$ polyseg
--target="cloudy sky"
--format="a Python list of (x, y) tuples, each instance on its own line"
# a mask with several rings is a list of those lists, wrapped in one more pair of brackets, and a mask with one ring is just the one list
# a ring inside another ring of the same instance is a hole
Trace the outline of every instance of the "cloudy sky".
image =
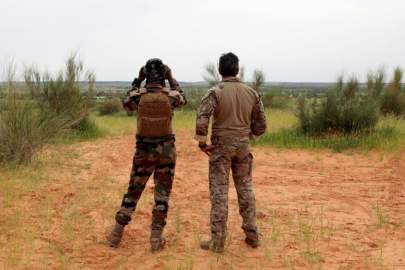
[(14, 59), (19, 65), (35, 63), (40, 67), (52, 71), (59, 69), (72, 51), (78, 51), (86, 66), (94, 70), (98, 80), (131, 80), (140, 66), (149, 58), (160, 57), (172, 68), (177, 79), (183, 81), (200, 81), (205, 64), (215, 62), (221, 53), (231, 51), (238, 54), (248, 76), (256, 68), (262, 69), (270, 81), (333, 81), (340, 73), (361, 75), (370, 70), (383, 66), (389, 69), (395, 66), (405, 66), (405, 1), (401, 0), (242, 0), (121, 0), (114, 1), (98, 0), (0, 0), (0, 63)]

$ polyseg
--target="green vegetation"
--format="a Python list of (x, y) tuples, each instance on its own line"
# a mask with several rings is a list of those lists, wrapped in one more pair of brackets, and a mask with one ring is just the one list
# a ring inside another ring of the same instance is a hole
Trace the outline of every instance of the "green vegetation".
[(269, 131), (254, 142), (254, 145), (268, 145), (283, 148), (294, 148), (321, 149), (325, 148), (337, 151), (341, 151), (354, 148), (359, 150), (366, 151), (373, 149), (378, 149), (386, 151), (392, 151), (400, 149), (405, 146), (405, 120), (391, 116), (381, 117), (375, 128), (374, 132), (363, 134), (337, 134), (319, 135), (315, 136), (306, 134), (297, 128), (298, 120), (292, 113), (276, 111), (276, 115), (272, 115), (271, 110), (268, 119)]
[(338, 134), (343, 134), (343, 136), (349, 133), (353, 134), (368, 133), (372, 132), (378, 120), (379, 112), (377, 102), (371, 97), (367, 95), (361, 95), (358, 81), (354, 76), (345, 85), (341, 77), (333, 90), (328, 92), (326, 98), (320, 101), (315, 100), (310, 104), (303, 98), (300, 99), (298, 109), (299, 109), (300, 129), (303, 133), (311, 135), (329, 134), (333, 135)]
[(83, 64), (73, 55), (66, 61), (66, 69), (58, 73), (55, 78), (46, 73), (41, 74), (35, 67), (27, 68), (24, 73), (25, 84), (16, 84), (15, 65), (10, 64), (6, 72), (6, 82), (2, 88), (4, 96), (0, 101), (0, 164), (19, 164), (31, 161), (37, 152), (44, 146), (67, 134), (72, 138), (93, 138), (102, 134), (93, 121), (89, 119), (89, 109), (94, 89), (95, 78), (93, 73), (88, 73), (87, 94), (83, 94), (80, 86), (81, 74), (83, 70)]
[(15, 93), (10, 93), (8, 97), (1, 103), (0, 118), (0, 164), (9, 163), (20, 164), (31, 160), (36, 152), (41, 149), (44, 145), (65, 131), (69, 124), (69, 122), (66, 118), (39, 110), (33, 103), (25, 100), (17, 100)]
[(100, 115), (107, 115), (115, 113), (122, 111), (122, 107), (123, 108), (121, 100), (117, 97), (113, 97), (105, 100), (98, 104), (98, 111)]
[(403, 70), (399, 68), (395, 68), (393, 77), (384, 90), (385, 90), (381, 97), (381, 112), (386, 115), (389, 114), (393, 114), (398, 116), (405, 114), (405, 88), (402, 84), (403, 74)]
[(110, 136), (114, 136), (133, 135), (135, 134), (135, 130), (136, 121), (135, 117), (129, 117), (123, 112), (110, 115), (104, 115), (102, 116), (94, 114), (92, 116), (94, 117), (96, 125), (105, 133)]
[[(405, 144), (405, 125), (403, 116), (405, 112), (405, 88), (403, 84), (403, 71), (398, 67), (389, 82), (385, 84), (385, 76), (382, 70), (368, 73), (366, 85), (362, 85), (354, 77), (345, 83), (342, 77), (330, 91), (304, 89), (294, 90), (265, 85), (265, 74), (259, 70), (255, 70), (250, 85), (261, 94), (267, 112), (269, 129), (266, 134), (253, 143), (257, 145), (266, 145), (284, 148), (328, 148), (337, 151), (354, 148), (366, 151), (372, 149), (392, 150), (402, 148)], [(5, 83), (0, 84), (0, 163), (11, 163), (20, 164), (31, 160), (42, 147), (61, 138), (66, 142), (96, 138), (104, 135), (121, 136), (135, 133), (135, 117), (129, 117), (122, 109), (120, 98), (124, 96), (127, 89), (111, 86), (114, 90), (97, 89), (94, 74), (90, 72), (84, 72), (83, 63), (73, 55), (67, 60), (65, 69), (54, 76), (39, 71), (33, 66), (25, 69), (24, 74), (25, 83), (15, 83), (15, 68), (11, 66), (7, 71)], [(193, 135), (195, 123), (195, 112), (208, 88), (207, 86), (183, 86), (189, 104), (175, 114), (174, 128)], [(211, 64), (206, 67), (205, 80), (212, 86), (220, 79), (215, 65)], [(103, 93), (109, 95), (99, 97)]]
[[(266, 112), (268, 124), (268, 131), (262, 136), (252, 143), (257, 146), (272, 146), (281, 148), (330, 149), (337, 151), (341, 151), (354, 148), (363, 151), (367, 151), (373, 149), (378, 149), (386, 151), (392, 151), (400, 149), (405, 145), (405, 120), (392, 116), (381, 117), (377, 124), (374, 132), (367, 134), (363, 134), (357, 135), (351, 134), (319, 136), (313, 136), (306, 134), (299, 130), (299, 118), (292, 112), (281, 110), (275, 110), (267, 109)], [(127, 117), (124, 112), (111, 115), (99, 116), (94, 115), (96, 124), (107, 134), (111, 136), (132, 135), (135, 133), (136, 117)], [(195, 126), (195, 111), (185, 110), (180, 110), (175, 113), (173, 126), (175, 131), (179, 133), (187, 133), (192, 137)]]

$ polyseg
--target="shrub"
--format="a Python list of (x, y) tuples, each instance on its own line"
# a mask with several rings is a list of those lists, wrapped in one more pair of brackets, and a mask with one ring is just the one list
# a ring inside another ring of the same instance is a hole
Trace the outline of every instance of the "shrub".
[(307, 134), (323, 134), (327, 133), (331, 134), (338, 133), (356, 133), (372, 131), (377, 123), (378, 119), (378, 105), (376, 101), (368, 95), (362, 95), (359, 91), (359, 84), (356, 78), (352, 77), (345, 85), (342, 78), (340, 78), (334, 89), (330, 90), (323, 100), (315, 100), (309, 105), (304, 98), (300, 98), (298, 105), (300, 125), (301, 130)]
[(185, 110), (198, 110), (196, 109), (200, 106), (202, 98), (207, 94), (206, 89), (202, 88), (193, 88), (189, 87), (191, 88), (184, 89), (184, 92), (187, 100), (187, 104), (182, 108)]
[(27, 86), (32, 96), (39, 104), (42, 110), (45, 110), (51, 113), (69, 118), (72, 128), (74, 128), (76, 123), (87, 117), (89, 113), (89, 106), (92, 93), (94, 86), (94, 74), (90, 73), (87, 74), (88, 82), (88, 92), (85, 96), (81, 90), (80, 85), (81, 77), (83, 70), (83, 63), (73, 54), (66, 62), (66, 67), (64, 71), (59, 72), (57, 76), (53, 77), (46, 73), (41, 74), (34, 66), (25, 70), (24, 77)]
[(252, 88), (258, 92), (260, 92), (261, 88), (265, 82), (266, 79), (265, 76), (264, 72), (260, 70), (256, 69), (253, 73), (252, 84)]
[(11, 163), (19, 164), (30, 161), (36, 152), (52, 139), (66, 131), (70, 123), (67, 118), (39, 110), (35, 103), (28, 100), (18, 100), (14, 92), (10, 92), (6, 98), (0, 105), (0, 164)]
[(81, 119), (77, 124), (75, 124), (74, 128), (72, 131), (73, 138), (85, 139), (89, 139), (98, 138), (104, 135), (104, 131), (98, 127), (94, 121), (88, 116), (85, 116), (87, 117)]
[(271, 90), (263, 91), (262, 98), (263, 103), (266, 108), (282, 109), (286, 109), (289, 108), (292, 102), (292, 98), (285, 94), (280, 90), (276, 89), (269, 89)]
[[(88, 96), (82, 94), (79, 84), (83, 66), (81, 62), (76, 60), (75, 56), (71, 56), (67, 62), (65, 72), (60, 72), (57, 77), (53, 78), (47, 73), (42, 74), (33, 67), (25, 69), (24, 78), (26, 83), (24, 87), (15, 83), (15, 68), (12, 63), (7, 70), (7, 79), (3, 86), (6, 97), (0, 101), (0, 164), (11, 163), (19, 164), (30, 161), (37, 151), (57, 137), (72, 129), (78, 135), (85, 137), (95, 137), (98, 129), (89, 119)], [(94, 75), (88, 75), (89, 81), (89, 91), (94, 87)], [(29, 90), (30, 96), (24, 95), (25, 88)]]
[(393, 77), (385, 88), (381, 97), (381, 112), (386, 115), (389, 114), (393, 114), (398, 116), (405, 114), (405, 91), (402, 86), (403, 73), (402, 69), (398, 67), (394, 71)]
[(116, 97), (112, 97), (114, 98), (107, 99), (100, 103), (98, 107), (99, 114), (102, 115), (107, 115), (112, 114), (118, 112), (122, 110), (122, 104), (120, 99)]

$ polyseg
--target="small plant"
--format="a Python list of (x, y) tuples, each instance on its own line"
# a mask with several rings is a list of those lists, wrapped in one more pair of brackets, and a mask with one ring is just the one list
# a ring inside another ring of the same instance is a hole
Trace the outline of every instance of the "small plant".
[(181, 231), (182, 226), (181, 223), (181, 218), (178, 212), (176, 212), (175, 215), (175, 229), (177, 234), (179, 234)]
[(379, 204), (378, 203), (373, 207), (373, 211), (374, 209), (377, 220), (377, 228), (381, 228), (387, 226), (389, 223), (389, 218), (387, 214), (385, 214), (383, 210)]
[(114, 98), (108, 99), (99, 104), (98, 109), (100, 115), (108, 115), (119, 112), (122, 110), (122, 104), (120, 99), (116, 97), (112, 97)]

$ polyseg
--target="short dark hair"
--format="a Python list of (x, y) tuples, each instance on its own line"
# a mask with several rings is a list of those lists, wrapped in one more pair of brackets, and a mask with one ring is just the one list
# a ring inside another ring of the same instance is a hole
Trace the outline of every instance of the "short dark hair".
[(230, 52), (228, 53), (222, 54), (220, 58), (219, 59), (219, 73), (224, 77), (231, 76), (235, 76), (238, 74), (239, 70), (239, 59), (234, 53)]

